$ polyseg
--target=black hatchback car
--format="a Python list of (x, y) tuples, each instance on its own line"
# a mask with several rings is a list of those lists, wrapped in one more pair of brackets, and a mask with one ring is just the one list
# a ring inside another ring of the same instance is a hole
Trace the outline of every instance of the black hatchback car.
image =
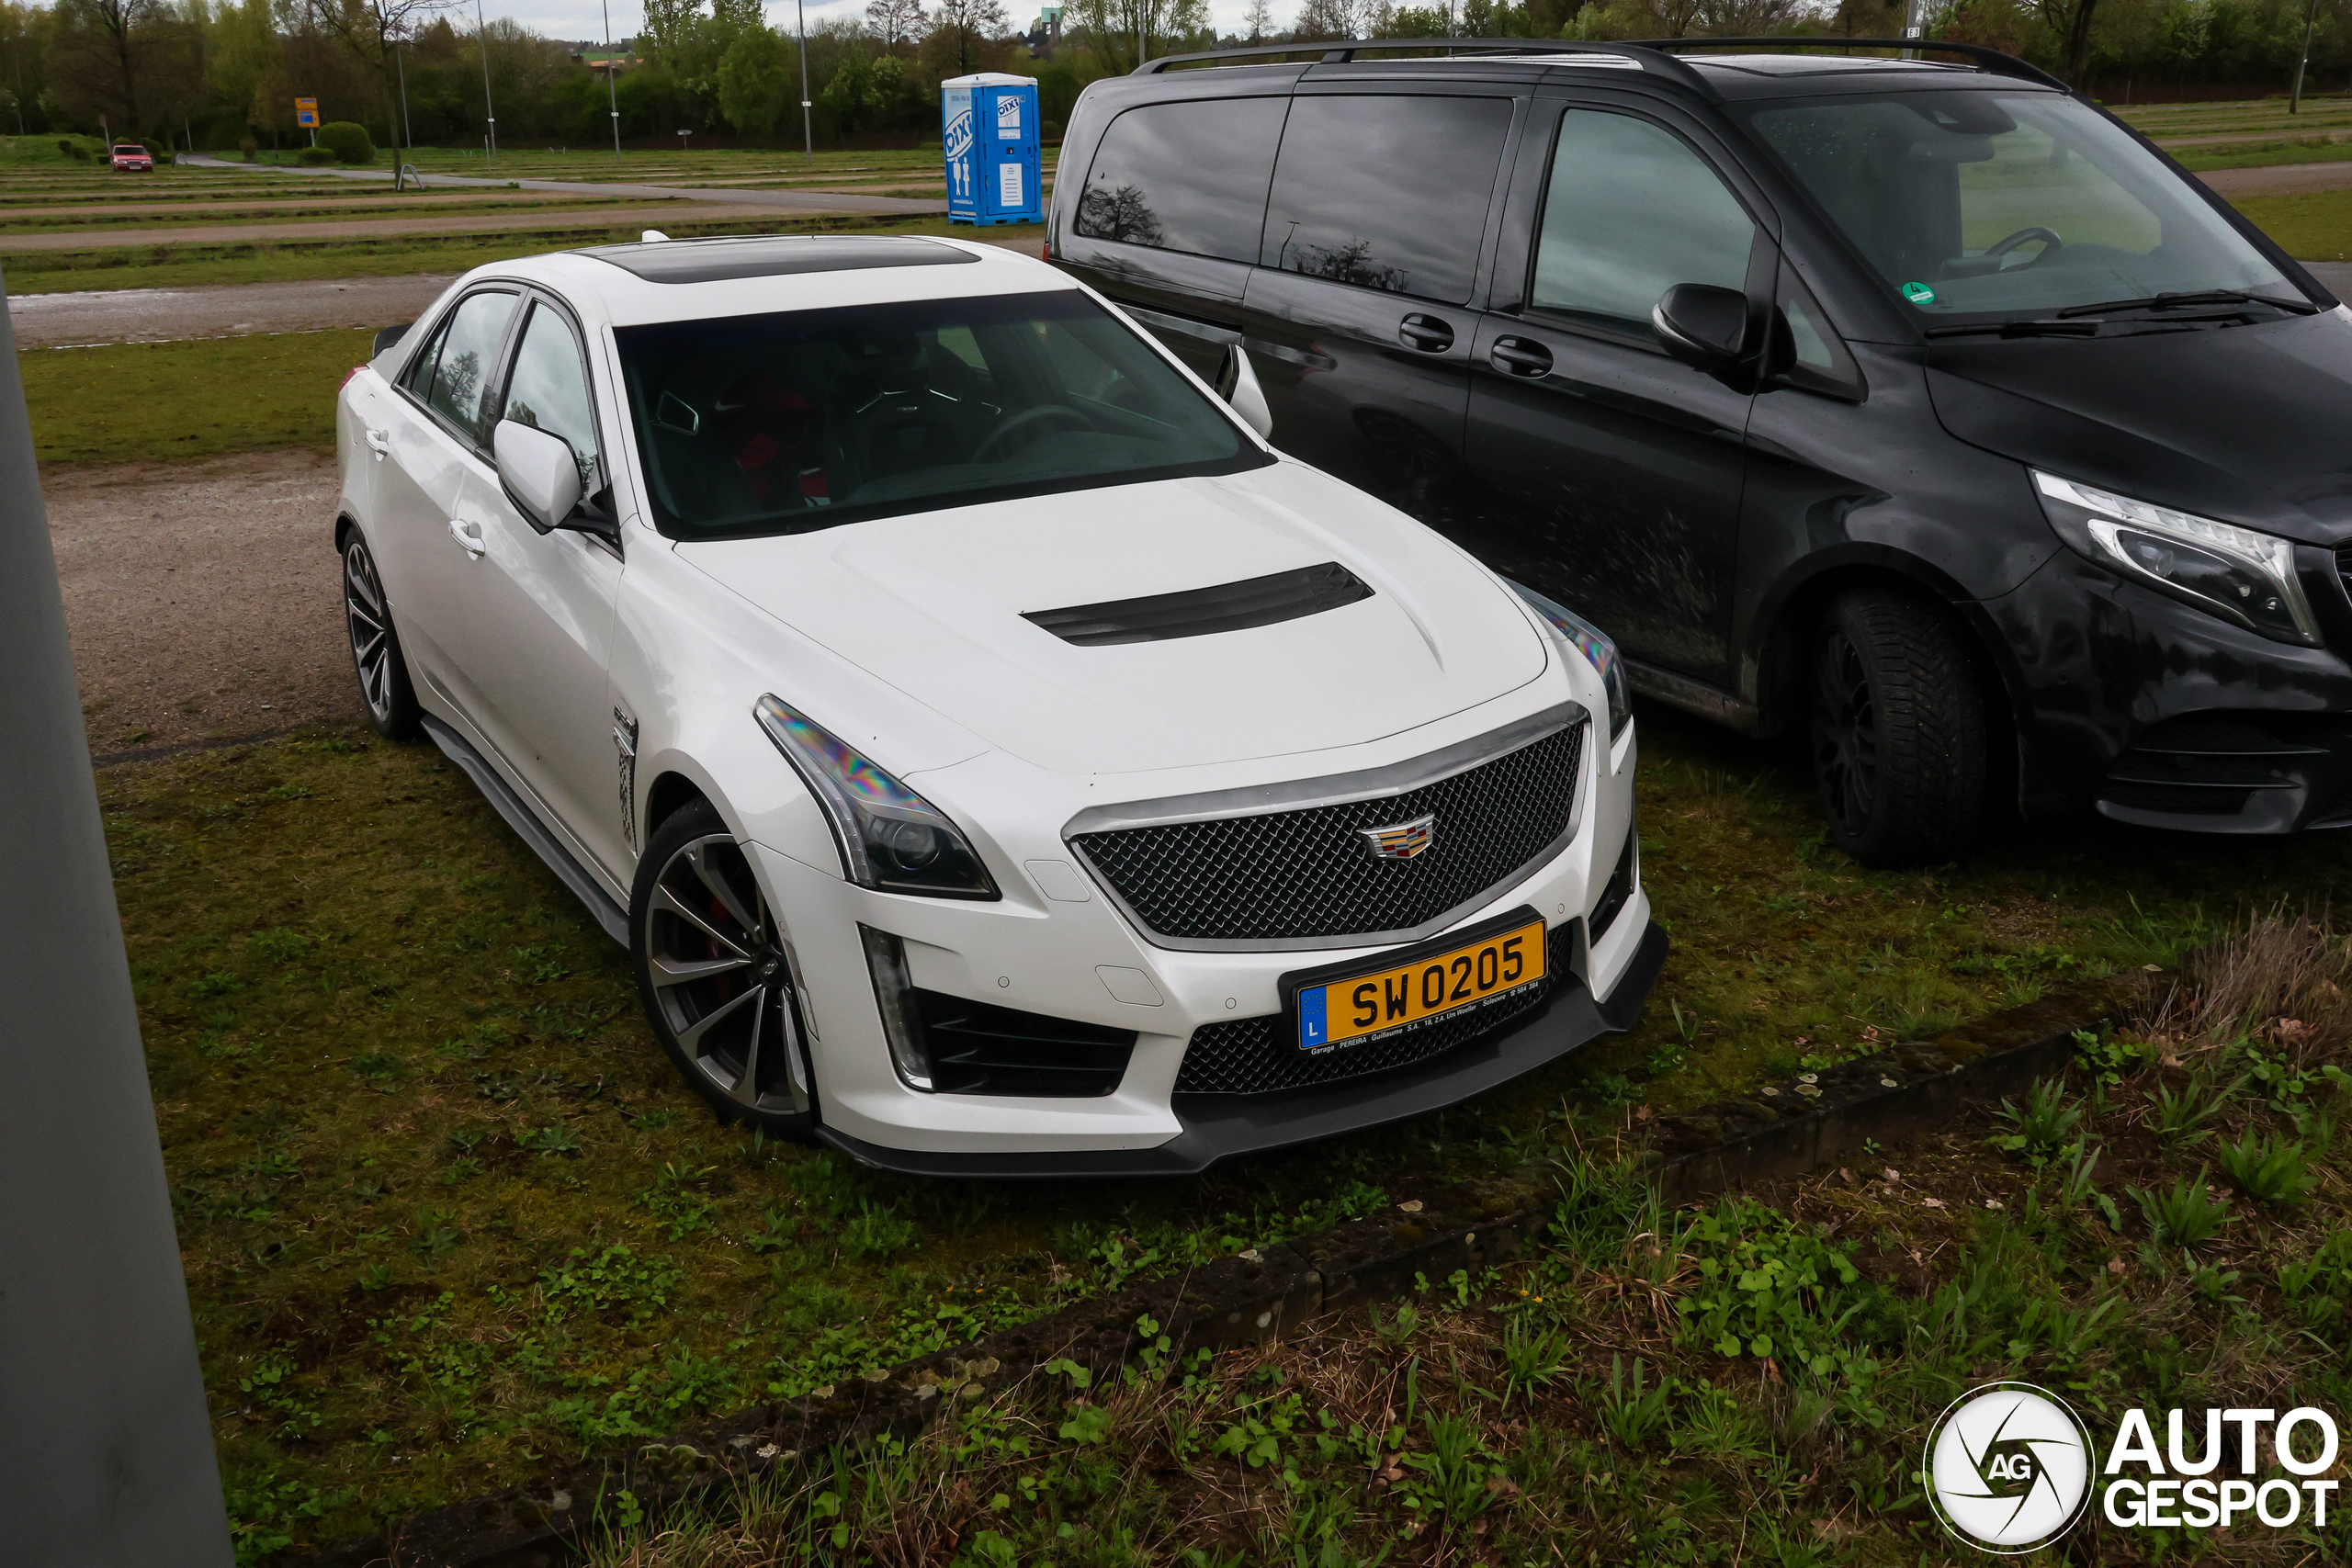
[(1205, 374), (1238, 344), (1263, 389), (1280, 447), (1395, 502), (1510, 576), (1585, 615), (1619, 643), (1637, 691), (1755, 734), (1805, 733), (1836, 841), (1874, 864), (1939, 858), (1964, 842), (1997, 790), (2030, 815), (2086, 807), (2138, 825), (2249, 834), (2352, 824), (2352, 314), (2266, 238), (2128, 127), (2028, 64), (1987, 50), (1934, 48), (1964, 62), (1761, 51), (1684, 56), (1694, 45), (1519, 45), (1445, 57), (1371, 58), (1384, 45), (1334, 45), (1315, 63), (1238, 63), (1249, 51), (1167, 59), (1087, 89), (1070, 119), (1048, 224), (1048, 257), (1117, 301)]

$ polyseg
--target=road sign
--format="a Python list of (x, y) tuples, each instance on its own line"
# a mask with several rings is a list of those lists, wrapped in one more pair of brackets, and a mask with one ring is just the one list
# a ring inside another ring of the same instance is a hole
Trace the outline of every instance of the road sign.
[(298, 128), (315, 129), (320, 125), (317, 98), (313, 97), (296, 97), (295, 101)]

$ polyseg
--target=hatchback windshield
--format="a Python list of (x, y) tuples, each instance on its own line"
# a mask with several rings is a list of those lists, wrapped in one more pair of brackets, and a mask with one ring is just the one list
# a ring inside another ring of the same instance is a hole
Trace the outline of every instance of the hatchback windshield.
[(1973, 91), (1918, 92), (1812, 100), (1752, 110), (1752, 124), (1878, 270), (1914, 308), (1930, 315), (2035, 312), (2173, 293), (2241, 289), (2301, 301), (2303, 296), (2175, 173), (2094, 109), (2056, 93)]
[(1272, 460), (1243, 439), (1221, 411), (1145, 343), (1081, 292), (1060, 290), (618, 328), (616, 334), (632, 417), (661, 527), (684, 537), (808, 531), (878, 515), (1102, 485), (1235, 470)]

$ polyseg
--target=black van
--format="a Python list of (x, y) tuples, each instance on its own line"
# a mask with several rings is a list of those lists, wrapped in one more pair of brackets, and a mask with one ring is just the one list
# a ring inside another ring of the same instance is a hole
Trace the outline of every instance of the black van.
[(1762, 51), (1777, 39), (1594, 45), (1473, 41), (1451, 57), (1372, 58), (1424, 41), (1333, 45), (1314, 63), (1236, 63), (1263, 51), (1168, 58), (1086, 89), (1070, 119), (1048, 223), (1048, 258), (1115, 299), (1204, 374), (1239, 344), (1264, 390), (1279, 447), (1393, 501), (1513, 578), (1589, 616), (1619, 643), (1639, 692), (1752, 733), (1804, 732), (1836, 841), (1873, 864), (1943, 857), (1969, 838), (1994, 788), (2032, 815), (2089, 806), (2124, 822), (2213, 832), (2278, 833), (2352, 824), (2352, 311), (2143, 138), (2048, 75), (1995, 51), (1928, 44), (1964, 62)]

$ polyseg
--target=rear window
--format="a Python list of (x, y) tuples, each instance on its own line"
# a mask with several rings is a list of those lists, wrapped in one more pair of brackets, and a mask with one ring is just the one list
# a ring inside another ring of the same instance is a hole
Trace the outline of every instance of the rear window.
[(630, 412), (659, 525), (673, 537), (717, 537), (812, 531), (862, 519), (1057, 491), (1250, 468), (1272, 460), (1242, 437), (1222, 410), (1122, 322), (1076, 289), (911, 302), (620, 328), (616, 331)]
[(1261, 265), (1343, 283), (1454, 304), (1468, 299), (1499, 160), (1513, 115), (1510, 99), (1464, 96), (1314, 96), (1295, 100), (1283, 131), (1261, 249)]
[(1115, 118), (1099, 143), (1072, 225), (1084, 237), (1250, 263), (1257, 257), (1267, 192), (1287, 99), (1244, 98), (1169, 103), (1129, 109)]

